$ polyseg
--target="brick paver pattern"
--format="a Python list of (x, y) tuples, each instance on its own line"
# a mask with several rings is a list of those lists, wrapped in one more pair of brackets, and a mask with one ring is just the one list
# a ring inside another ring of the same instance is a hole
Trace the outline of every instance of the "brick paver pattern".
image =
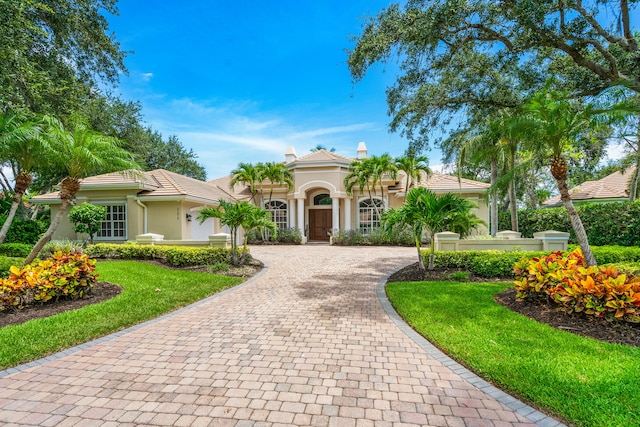
[(388, 273), (415, 260), (415, 248), (362, 248), (306, 245), (298, 247), (253, 247), (252, 254), (269, 265), (267, 272), (248, 284), (166, 318), (12, 374), (0, 379), (0, 425), (82, 426), (105, 425), (234, 426), (308, 425), (313, 426), (523, 426), (536, 424), (482, 392), (426, 354), (389, 319), (376, 297), (376, 284)]

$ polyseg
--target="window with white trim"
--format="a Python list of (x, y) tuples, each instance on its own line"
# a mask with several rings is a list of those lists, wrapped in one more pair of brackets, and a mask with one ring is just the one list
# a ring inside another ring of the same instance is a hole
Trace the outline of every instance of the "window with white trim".
[(101, 228), (96, 237), (103, 240), (127, 240), (127, 218), (126, 205), (122, 204), (117, 205), (104, 205), (107, 209), (107, 215), (105, 219), (101, 224)]
[(270, 212), (272, 221), (276, 224), (279, 230), (282, 230), (288, 228), (288, 218), (287, 211), (288, 207), (286, 202), (275, 200), (265, 204), (265, 209)]
[(371, 199), (364, 199), (359, 202), (359, 229), (363, 234), (367, 235), (374, 229), (380, 227), (380, 215), (383, 210), (383, 203), (381, 199), (375, 198)]

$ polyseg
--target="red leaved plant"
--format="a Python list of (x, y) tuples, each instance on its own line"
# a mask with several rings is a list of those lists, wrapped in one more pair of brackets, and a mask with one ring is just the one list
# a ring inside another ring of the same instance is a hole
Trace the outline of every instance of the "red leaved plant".
[(546, 300), (555, 302), (568, 313), (581, 313), (611, 320), (615, 319), (636, 323), (640, 322), (640, 278), (622, 273), (614, 266), (595, 266), (587, 267), (581, 250), (579, 248), (569, 253), (553, 252), (546, 256), (530, 259), (522, 259), (514, 265), (516, 298), (522, 300)]

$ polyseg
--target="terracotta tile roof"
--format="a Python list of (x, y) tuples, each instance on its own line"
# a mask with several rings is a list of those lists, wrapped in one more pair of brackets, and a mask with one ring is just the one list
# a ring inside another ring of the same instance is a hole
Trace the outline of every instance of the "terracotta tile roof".
[[(428, 179), (422, 179), (418, 185), (428, 188), (435, 192), (453, 192), (485, 190), (490, 187), (490, 184), (463, 178), (459, 179), (455, 176), (436, 173), (432, 173)], [(403, 190), (406, 182), (406, 175), (402, 170), (399, 174), (398, 179)]]
[[(597, 181), (587, 181), (569, 190), (571, 195), (572, 200), (586, 200), (609, 199), (620, 199), (628, 197), (629, 180), (635, 171), (635, 166), (631, 166), (623, 171), (617, 171)], [(560, 196), (558, 195), (545, 201), (542, 205), (549, 206), (553, 206), (561, 204)]]
[(207, 183), (210, 185), (214, 186), (231, 197), (237, 200), (248, 200), (252, 197), (248, 187), (239, 183), (230, 188), (230, 183), (233, 175), (228, 175), (216, 179), (210, 180)]
[[(215, 202), (220, 199), (234, 199), (233, 195), (217, 186), (172, 172), (161, 169), (133, 174), (111, 173), (94, 176), (83, 179), (80, 183), (80, 190), (91, 188), (96, 189), (101, 188), (118, 189), (136, 189), (139, 196), (147, 198), (162, 197), (188, 198), (199, 199), (204, 201)], [(49, 200), (58, 198), (58, 193), (54, 192), (33, 197), (34, 202)]]
[(348, 158), (326, 150), (319, 150), (296, 159), (295, 162), (302, 162), (325, 161), (335, 161), (337, 160), (350, 162), (358, 159)]

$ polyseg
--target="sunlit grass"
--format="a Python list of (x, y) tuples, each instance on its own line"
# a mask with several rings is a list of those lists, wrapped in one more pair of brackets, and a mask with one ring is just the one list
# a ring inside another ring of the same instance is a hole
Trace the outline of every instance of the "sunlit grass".
[(400, 315), (416, 330), (450, 355), (483, 377), (536, 406), (546, 408), (577, 425), (586, 426), (640, 426), (640, 348), (605, 343), (557, 330), (516, 313), (496, 303), (492, 297), (508, 288), (509, 284), (495, 283), (419, 282), (415, 283), (391, 283), (386, 287), (389, 298)]
[(92, 305), (46, 318), (29, 321), (25, 324), (8, 326), (0, 328), (0, 369), (15, 366), (88, 341), (156, 317), (197, 301), (241, 282), (239, 278), (180, 270), (172, 270), (144, 263), (132, 261), (99, 261), (96, 269), (100, 281), (107, 281), (118, 284), (123, 288), (123, 292), (115, 298)]

